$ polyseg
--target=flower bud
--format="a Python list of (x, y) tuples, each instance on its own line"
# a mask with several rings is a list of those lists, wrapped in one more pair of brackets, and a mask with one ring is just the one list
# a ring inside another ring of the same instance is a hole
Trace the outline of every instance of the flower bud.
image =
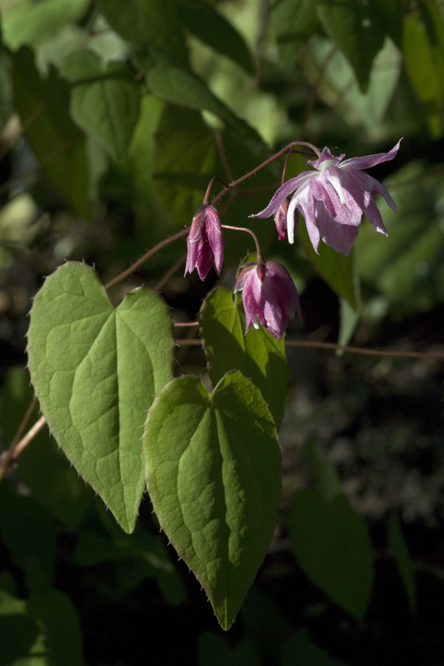
[(291, 317), (292, 319), (296, 312), (302, 320), (299, 298), (296, 288), (287, 270), (279, 263), (272, 261), (248, 265), (242, 270), (235, 285), (234, 292), (241, 291), (246, 318), (246, 334), (252, 325), (258, 329), (260, 324), (264, 327), (276, 338), (281, 339)]
[(190, 231), (187, 240), (187, 247), (188, 251), (185, 271), (185, 275), (192, 272), (196, 268), (201, 280), (205, 280), (213, 264), (218, 275), (222, 271), (224, 248), (225, 242), (218, 213), (215, 207), (204, 203), (196, 212), (193, 218)]

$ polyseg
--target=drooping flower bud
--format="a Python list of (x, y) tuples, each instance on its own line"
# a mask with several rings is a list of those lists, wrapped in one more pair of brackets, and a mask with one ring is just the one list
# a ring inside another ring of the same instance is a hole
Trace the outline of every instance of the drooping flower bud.
[(214, 206), (207, 204), (203, 204), (196, 212), (192, 221), (190, 232), (187, 239), (187, 247), (188, 251), (185, 271), (185, 275), (192, 272), (196, 268), (201, 280), (205, 280), (213, 264), (218, 275), (222, 271), (225, 240), (223, 235), (220, 221), (218, 213)]
[(240, 274), (235, 285), (234, 292), (241, 291), (246, 318), (246, 334), (252, 325), (258, 329), (260, 324), (264, 327), (276, 338), (281, 339), (290, 319), (297, 313), (302, 320), (299, 298), (296, 288), (287, 270), (280, 263), (269, 261), (264, 263), (250, 264), (245, 267)]

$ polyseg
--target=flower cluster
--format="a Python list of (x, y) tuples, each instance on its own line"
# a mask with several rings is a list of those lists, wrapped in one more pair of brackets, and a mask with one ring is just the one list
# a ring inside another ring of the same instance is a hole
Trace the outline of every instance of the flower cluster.
[[(392, 210), (396, 212), (396, 205), (386, 188), (362, 170), (393, 159), (399, 150), (400, 140), (389, 152), (344, 160), (345, 154), (335, 158), (327, 147), (321, 153), (313, 147), (319, 158), (308, 162), (315, 170), (306, 171), (284, 183), (276, 192), (266, 209), (250, 217), (257, 218), (274, 217), (279, 239), (293, 243), (300, 212), (304, 217), (309, 237), (316, 254), (321, 240), (336, 251), (348, 255), (358, 235), (358, 229), (364, 215), (378, 232), (388, 235), (381, 216), (372, 195), (373, 190), (381, 194)], [(287, 270), (279, 263), (272, 261), (264, 262), (256, 236), (251, 230), (243, 229), (254, 237), (257, 248), (257, 262), (244, 267), (237, 280), (234, 291), (241, 291), (246, 317), (246, 332), (252, 327), (263, 326), (277, 338), (281, 338), (290, 320), (296, 313), (302, 318), (297, 290)], [(188, 251), (185, 274), (196, 268), (201, 279), (205, 279), (213, 265), (219, 275), (223, 264), (224, 242), (222, 228), (216, 208), (209, 204), (209, 192), (203, 204), (195, 214), (187, 241)]]

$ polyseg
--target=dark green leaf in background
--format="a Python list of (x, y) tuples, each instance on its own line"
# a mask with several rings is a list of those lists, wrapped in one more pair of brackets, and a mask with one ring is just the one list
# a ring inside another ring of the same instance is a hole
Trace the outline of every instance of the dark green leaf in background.
[(64, 26), (79, 19), (85, 13), (90, 0), (39, 0), (39, 2), (21, 3), (16, 3), (16, 7), (12, 6), (9, 10), (4, 12), (2, 24), (2, 31), (5, 44), (14, 50), (25, 44), (36, 44), (52, 37)]
[(0, 614), (0, 666), (10, 666), (15, 663), (18, 659), (27, 657), (39, 633), (35, 622), (27, 616), (18, 614), (8, 615)]
[(56, 191), (85, 219), (89, 219), (89, 171), (85, 147), (85, 139), (81, 131), (72, 121), (69, 112), (69, 87), (52, 70), (46, 80), (42, 79), (35, 66), (33, 55), (28, 48), (24, 47), (14, 55), (12, 75), (16, 110), (19, 114), (24, 129), (24, 133), (41, 165), (44, 172)]
[[(93, 497), (93, 493), (79, 476), (55, 441), (49, 434), (45, 427), (21, 453), (18, 464), (18, 474), (30, 490), (33, 498), (37, 500), (57, 519), (72, 529), (77, 528), (81, 523)], [(0, 407), (0, 422), (4, 445), (9, 446), (23, 416), (34, 395), (28, 370), (21, 368), (11, 368), (8, 372), (2, 395)]]
[(392, 511), (390, 515), (388, 526), (388, 535), (389, 545), (396, 563), (403, 582), (411, 609), (414, 612), (416, 608), (416, 589), (414, 564), (409, 554), (408, 549), (402, 531), (399, 518), (396, 512)]
[(318, 0), (317, 5), (321, 20), (326, 30), (347, 58), (355, 73), (362, 91), (366, 90), (368, 83), (373, 60), (379, 51), (383, 47), (386, 30), (383, 18), (379, 12), (374, 1), (365, 3), (354, 0)]
[(261, 666), (261, 661), (255, 643), (245, 639), (238, 643), (235, 647), (231, 647), (221, 636), (208, 632), (200, 634), (198, 650), (198, 666)]
[(145, 45), (151, 49), (164, 54), (176, 60), (187, 62), (187, 52), (184, 35), (181, 29), (181, 25), (176, 10), (176, 4), (174, 0), (128, 0), (124, 2), (120, 0), (100, 0), (99, 5), (107, 20), (117, 33), (130, 42), (134, 42)]
[(254, 74), (254, 69), (248, 48), (244, 40), (236, 29), (214, 8), (204, 0), (176, 0), (176, 5), (182, 24), (188, 28), (194, 35), (223, 55), (227, 56), (246, 70), (249, 74)]
[(125, 65), (115, 62), (108, 63), (106, 68), (97, 54), (86, 49), (74, 53), (67, 58), (61, 74), (72, 84), (70, 108), (73, 120), (84, 130), (100, 140), (117, 162), (126, 159), (128, 150), (139, 115), (140, 95), (138, 86), (133, 82)]
[(193, 215), (202, 203), (205, 192), (212, 177), (223, 172), (218, 157), (216, 144), (213, 133), (203, 120), (199, 113), (186, 109), (166, 105), (161, 115), (155, 136), (156, 143), (153, 170), (154, 187), (162, 208), (167, 216), (178, 226), (191, 224)]
[(53, 575), (54, 564), (56, 553), (55, 528), (53, 520), (47, 511), (31, 497), (22, 497), (15, 494), (3, 482), (0, 486), (0, 532), (2, 540), (8, 549), (12, 560), (17, 566), (23, 570), (26, 586), (30, 592), (39, 592), (50, 587)]
[(321, 666), (346, 666), (344, 662), (331, 658), (325, 651), (318, 647), (312, 642), (306, 629), (297, 632), (293, 638), (285, 642), (283, 649), (283, 657), (282, 666), (294, 666), (298, 665)]
[(271, 16), (272, 24), (278, 45), (281, 58), (284, 62), (297, 52), (299, 46), (311, 36), (315, 33), (319, 25), (319, 21), (316, 9), (316, 3), (312, 0), (281, 0), (271, 5)]
[(358, 619), (362, 619), (366, 611), (370, 598), (374, 576), (373, 565), (373, 556), (368, 527), (365, 521), (350, 505), (346, 497), (338, 494), (332, 501), (326, 501), (320, 491), (307, 489), (297, 493), (292, 500), (289, 516), (289, 529), (294, 552), (299, 565), (309, 578), (325, 592), (329, 598)]
[(248, 590), (264, 558), (274, 530), (280, 495), (281, 459), (276, 429), (271, 415), (258, 389), (238, 371), (227, 374), (210, 395), (199, 378), (190, 376), (173, 380), (157, 397), (148, 415), (143, 443), (148, 490), (161, 525), (171, 542), (205, 589), (223, 629), (230, 629)]
[(403, 32), (403, 52), (405, 64), (409, 78), (418, 99), (422, 104), (426, 114), (431, 135), (435, 139), (441, 138), (443, 127), (442, 120), (444, 101), (444, 28), (438, 7), (432, 2), (423, 2), (422, 7), (422, 15), (418, 12), (410, 12), (404, 17)]
[(283, 417), (286, 389), (289, 371), (286, 361), (284, 340), (278, 340), (262, 327), (258, 330), (253, 328), (245, 335), (246, 324), (241, 299), (233, 297), (232, 292), (224, 288), (217, 288), (208, 295), (202, 306), (200, 316), (200, 332), (209, 366), (210, 377), (214, 387), (228, 371), (238, 369), (258, 387), (272, 414), (278, 430)]
[(51, 589), (46, 592), (31, 596), (28, 605), (28, 613), (39, 625), (43, 625), (46, 638), (46, 644), (50, 658), (51, 666), (84, 666), (82, 638), (80, 619), (76, 609), (68, 596), (59, 590)]
[(140, 288), (127, 295), (117, 310), (113, 308), (93, 269), (81, 263), (67, 263), (48, 278), (34, 300), (28, 337), (29, 366), (33, 385), (52, 433), (78, 471), (103, 499), (125, 531), (131, 532), (134, 528), (144, 484), (142, 463), (141, 440), (146, 413), (156, 394), (171, 378), (172, 352), (171, 318), (163, 301), (154, 293)]

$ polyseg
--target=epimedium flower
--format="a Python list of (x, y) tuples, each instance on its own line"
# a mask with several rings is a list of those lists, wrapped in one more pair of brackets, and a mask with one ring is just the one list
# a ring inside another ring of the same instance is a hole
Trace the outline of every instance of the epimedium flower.
[(276, 338), (281, 339), (290, 319), (297, 313), (302, 320), (299, 298), (296, 288), (287, 270), (279, 263), (271, 261), (254, 264), (248, 264), (241, 272), (235, 284), (234, 292), (241, 291), (246, 318), (246, 334), (252, 325), (258, 330), (260, 324), (268, 330)]
[(196, 212), (193, 218), (190, 231), (187, 240), (187, 258), (185, 271), (185, 275), (192, 272), (196, 268), (201, 280), (205, 280), (213, 264), (218, 275), (219, 275), (222, 269), (225, 242), (218, 213), (215, 207), (209, 204), (203, 203)]
[(375, 179), (361, 170), (394, 159), (399, 149), (401, 139), (389, 152), (343, 160), (345, 155), (334, 157), (326, 146), (318, 159), (307, 162), (316, 170), (303, 172), (298, 176), (289, 180), (278, 189), (265, 209), (252, 217), (257, 218), (265, 218), (278, 213), (282, 204), (293, 191), (286, 218), (286, 228), (289, 242), (294, 243), (295, 218), (297, 223), (298, 210), (305, 219), (308, 234), (314, 249), (317, 253), (320, 240), (337, 251), (347, 256), (358, 234), (358, 228), (364, 214), (378, 232), (388, 235), (381, 216), (372, 195), (373, 190), (379, 192), (393, 211), (397, 211), (394, 201), (386, 188)]

